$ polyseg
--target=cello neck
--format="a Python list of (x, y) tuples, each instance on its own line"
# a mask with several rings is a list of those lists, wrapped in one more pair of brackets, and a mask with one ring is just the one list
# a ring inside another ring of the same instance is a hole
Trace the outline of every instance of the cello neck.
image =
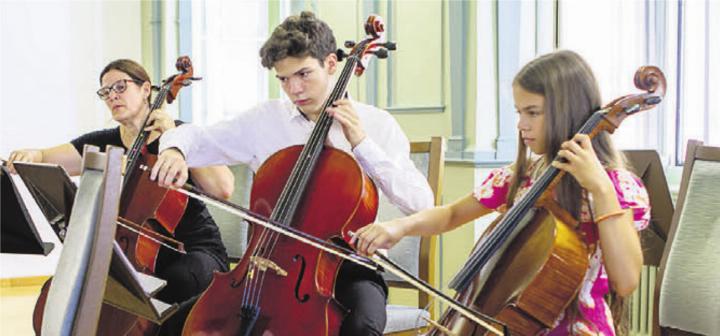
[[(128, 156), (126, 168), (126, 173), (131, 174), (135, 172), (140, 158), (143, 155), (150, 132), (145, 130), (152, 112), (162, 107), (165, 100), (169, 105), (173, 102), (181, 88), (190, 85), (193, 81), (203, 79), (200, 77), (193, 77), (193, 70), (192, 63), (189, 57), (185, 56), (180, 56), (176, 61), (175, 67), (180, 73), (175, 74), (162, 81), (162, 83), (159, 87), (159, 91), (150, 107), (149, 113), (145, 117), (143, 121), (142, 126), (137, 136), (128, 152)], [(130, 180), (126, 176), (125, 183)]]
[[(147, 140), (151, 132), (145, 130), (149, 119), (152, 112), (160, 108), (167, 96), (170, 87), (167, 83), (162, 85), (155, 99), (151, 105), (149, 111), (142, 122), (140, 130), (131, 147), (128, 151), (127, 158), (127, 162), (125, 171), (130, 175), (137, 167), (139, 160), (146, 146)], [(127, 183), (130, 179), (126, 178), (124, 183)]]
[(304, 147), (296, 164), (293, 169), (287, 184), (283, 190), (271, 215), (271, 219), (287, 225), (291, 222), (302, 198), (301, 197), (309, 182), (311, 174), (315, 167), (319, 158), (332, 125), (333, 119), (326, 111), (334, 102), (340, 99), (345, 95), (349, 81), (359, 62), (358, 55), (350, 55), (344, 67), (334, 88), (322, 107), (322, 111), (313, 130), (308, 141)]

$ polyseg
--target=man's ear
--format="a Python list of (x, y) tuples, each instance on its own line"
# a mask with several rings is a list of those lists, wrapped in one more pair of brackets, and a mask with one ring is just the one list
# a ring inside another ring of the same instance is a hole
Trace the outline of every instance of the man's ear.
[(337, 69), (338, 63), (337, 55), (335, 53), (331, 53), (325, 58), (324, 62), (324, 66), (328, 69), (328, 73), (332, 76)]

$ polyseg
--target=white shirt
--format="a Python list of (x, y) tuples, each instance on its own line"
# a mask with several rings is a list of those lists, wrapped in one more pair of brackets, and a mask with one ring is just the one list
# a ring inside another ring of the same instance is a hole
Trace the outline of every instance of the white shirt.
[[(254, 108), (241, 112), (234, 117), (206, 127), (185, 124), (165, 132), (160, 139), (160, 151), (173, 147), (178, 149), (185, 155), (188, 167), (200, 167), (212, 165), (245, 163), (255, 172), (268, 157), (281, 149), (294, 145), (305, 145), (316, 123), (309, 120), (287, 99), (278, 99), (265, 102)], [(369, 105), (353, 102), (353, 106), (358, 115), (366, 135), (365, 139), (353, 149), (345, 137), (339, 122), (334, 122), (329, 132), (328, 139), (329, 145), (353, 155), (367, 174), (375, 183), (388, 200), (407, 215), (433, 206), (433, 195), (425, 177), (417, 170), (409, 156), (409, 141), (396, 121), (388, 112)]]

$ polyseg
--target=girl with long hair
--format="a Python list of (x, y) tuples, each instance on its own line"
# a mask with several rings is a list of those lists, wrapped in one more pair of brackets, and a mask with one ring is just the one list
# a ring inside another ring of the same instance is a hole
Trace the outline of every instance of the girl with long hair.
[[(596, 80), (589, 66), (579, 55), (570, 51), (558, 51), (537, 58), (523, 67), (515, 77), (512, 85), (514, 102), (519, 117), (518, 128), (519, 144), (517, 158), (513, 164), (492, 170), (482, 184), (472, 193), (450, 204), (429, 209), (407, 217), (376, 223), (358, 230), (353, 242), (361, 253), (371, 254), (380, 248), (390, 248), (406, 235), (434, 235), (449, 231), (493, 211), (504, 212), (528, 190), (540, 173), (550, 165), (567, 172), (555, 188), (555, 200), (579, 221), (578, 231), (591, 251), (589, 266), (577, 297), (547, 334), (552, 335), (615, 335), (617, 326), (613, 318), (621, 319), (623, 314), (616, 313), (614, 317), (606, 298), (611, 295), (623, 297), (631, 294), (637, 286), (643, 261), (638, 231), (648, 225), (650, 214), (649, 199), (641, 180), (625, 167), (623, 155), (613, 147), (609, 134), (602, 132), (592, 139), (586, 135), (576, 135), (582, 125), (601, 105), (601, 97)], [(553, 160), (556, 155), (566, 160), (561, 161)]]

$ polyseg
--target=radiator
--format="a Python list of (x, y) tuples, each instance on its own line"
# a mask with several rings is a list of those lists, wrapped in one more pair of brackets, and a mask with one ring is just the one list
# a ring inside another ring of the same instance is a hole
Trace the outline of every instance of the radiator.
[(628, 313), (630, 316), (630, 335), (639, 336), (650, 336), (652, 331), (654, 296), (654, 292), (657, 267), (653, 266), (643, 266), (641, 274), (640, 284), (630, 299)]

